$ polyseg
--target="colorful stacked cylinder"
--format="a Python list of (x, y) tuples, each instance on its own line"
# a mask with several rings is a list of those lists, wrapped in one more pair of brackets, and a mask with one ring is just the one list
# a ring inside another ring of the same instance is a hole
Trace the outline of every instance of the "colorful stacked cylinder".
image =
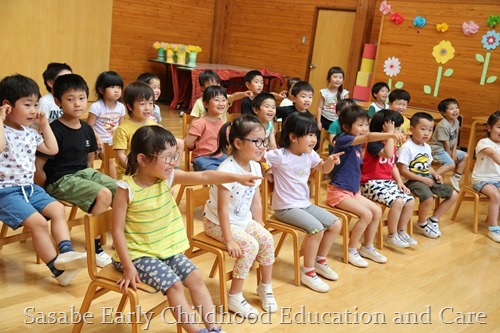
[(365, 44), (363, 51), (362, 59), (360, 69), (357, 74), (356, 83), (354, 88), (352, 97), (356, 100), (361, 101), (369, 101), (371, 94), (371, 86), (375, 59), (377, 46), (373, 44)]

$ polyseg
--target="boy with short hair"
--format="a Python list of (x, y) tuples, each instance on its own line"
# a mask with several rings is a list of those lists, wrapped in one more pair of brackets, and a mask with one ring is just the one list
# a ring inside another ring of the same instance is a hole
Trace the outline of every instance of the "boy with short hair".
[(45, 113), (49, 123), (59, 118), (62, 114), (62, 110), (55, 104), (52, 92), (52, 88), (55, 80), (58, 76), (72, 73), (72, 69), (69, 65), (65, 63), (60, 63), (54, 62), (48, 64), (46, 69), (42, 74), (45, 86), (48, 92), (48, 93), (41, 97), (39, 101), (39, 110)]
[(388, 109), (389, 105), (386, 103), (390, 90), (388, 84), (384, 82), (377, 82), (372, 86), (371, 91), (372, 96), (374, 100), (370, 105), (368, 109), (368, 115), (371, 119), (375, 113), (383, 109)]
[(311, 113), (308, 109), (311, 105), (313, 100), (314, 90), (312, 86), (309, 82), (305, 81), (300, 81), (293, 85), (291, 92), (291, 100), (295, 103), (291, 106), (279, 107), (276, 108), (276, 119), (281, 119), (283, 123), (289, 115), (295, 112), (302, 112)]
[(410, 120), (403, 114), (406, 112), (408, 105), (410, 101), (410, 94), (406, 90), (402, 89), (396, 89), (389, 94), (389, 108), (400, 113), (403, 117), (403, 123), (401, 126), (401, 133), (405, 134), (409, 133), (410, 125)]
[[(221, 80), (219, 76), (215, 71), (211, 70), (205, 70), (199, 74), (198, 79), (202, 94), (206, 88), (213, 85), (220, 85)], [(228, 94), (228, 104), (222, 116), (223, 121), (227, 120), (227, 111), (234, 101), (241, 99), (245, 97), (249, 97), (253, 94), (250, 90), (242, 92), (236, 92), (232, 94)], [(197, 118), (200, 118), (206, 115), (207, 111), (203, 103), (203, 99), (201, 96), (194, 104), (192, 109), (190, 115)]]
[[(84, 79), (76, 74), (68, 74), (58, 77), (55, 81), (53, 87), (54, 100), (63, 111), (62, 116), (50, 124), (52, 130), (59, 146), (59, 152), (53, 153), (37, 152), (37, 169), (38, 179), (42, 184), (46, 184), (46, 191), (57, 199), (64, 200), (76, 205), (84, 211), (96, 215), (108, 210), (117, 187), (116, 181), (110, 177), (99, 172), (93, 168), (94, 153), (98, 150), (96, 138), (92, 127), (80, 119), (87, 109), (88, 87)], [(111, 258), (101, 247), (100, 239), (96, 239), (96, 259), (98, 267), (103, 267), (112, 262)]]
[[(14, 230), (22, 226), (31, 230), (33, 245), (36, 253), (52, 272), (60, 285), (67, 286), (80, 270), (86, 267), (86, 254), (74, 251), (71, 243), (63, 205), (47, 194), (44, 189), (34, 183), (35, 159), (35, 153), (37, 149), (47, 154), (57, 153), (58, 149), (57, 142), (44, 113), (36, 111), (40, 94), (38, 85), (30, 78), (18, 74), (6, 77), (0, 82), (0, 150), (2, 154), (0, 161), (0, 220)], [(34, 122), (38, 123), (38, 128), (42, 135), (30, 127)], [(57, 245), (60, 254), (58, 255), (51, 238), (51, 234)], [(50, 218), (51, 233), (45, 217)]]
[(291, 90), (294, 85), (298, 82), (302, 80), (301, 79), (297, 77), (291, 77), (293, 78), (289, 78), (287, 82), (287, 97), (284, 98), (279, 105), (280, 106), (282, 107), (287, 106), (291, 106), (293, 105), (293, 101), (289, 98), (291, 95)]
[[(441, 216), (448, 211), (455, 202), (458, 196), (456, 191), (450, 186), (443, 183), (441, 175), (437, 174), (433, 169), (431, 165), (432, 159), (431, 148), (427, 143), (431, 138), (434, 126), (434, 119), (430, 114), (423, 112), (418, 112), (413, 115), (410, 122), (410, 129), (413, 136), (398, 151), (398, 169), (405, 185), (414, 195), (418, 197), (420, 202), (418, 210), (418, 226), (421, 233), (430, 238), (437, 238), (441, 236), (438, 221)], [(434, 195), (445, 199), (434, 212), (433, 216), (428, 218), (428, 212), (434, 201)]]
[[(262, 92), (264, 87), (264, 77), (260, 71), (256, 70), (250, 70), (245, 76), (245, 85), (251, 93), (244, 97), (241, 103), (241, 114), (247, 114), (254, 115), (253, 108), (253, 98)], [(282, 101), (286, 96), (286, 91), (282, 90), (280, 93), (270, 92), (275, 98), (277, 103)]]
[(461, 150), (457, 150), (459, 127), (459, 123), (458, 119), (460, 112), (457, 100), (452, 98), (448, 98), (438, 103), (438, 110), (443, 115), (443, 119), (437, 125), (429, 145), (431, 146), (433, 158), (443, 165), (435, 172), (441, 176), (448, 171), (455, 171), (454, 175), (450, 177), (450, 181), (454, 189), (458, 192), (460, 191), (460, 184), (461, 176), (464, 171), (467, 164), (468, 154)]

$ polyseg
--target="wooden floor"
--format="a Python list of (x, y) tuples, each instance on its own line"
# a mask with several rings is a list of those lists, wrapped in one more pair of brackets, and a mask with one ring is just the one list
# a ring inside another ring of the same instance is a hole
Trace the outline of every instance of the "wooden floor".
[[(416, 234), (419, 245), (414, 248), (398, 250), (387, 247), (381, 252), (388, 257), (388, 263), (383, 265), (370, 262), (369, 267), (364, 269), (340, 262), (341, 244), (339, 239), (330, 252), (329, 264), (341, 275), (338, 282), (329, 282), (331, 289), (327, 294), (316, 293), (303, 286), (293, 286), (293, 280), (290, 244), (286, 244), (275, 265), (273, 283), (275, 295), (280, 309), (278, 313), (262, 316), (258, 323), (247, 323), (228, 315), (222, 316), (227, 323), (222, 326), (228, 332), (344, 332), (500, 332), (500, 245), (486, 237), (487, 227), (481, 221), (478, 235), (471, 232), (472, 203), (465, 202), (456, 222), (449, 221), (450, 211), (441, 221), (443, 237), (435, 241)], [(60, 287), (43, 264), (36, 264), (31, 241), (6, 245), (0, 252), (0, 332), (71, 332), (72, 324), (42, 324), (51, 311), (59, 312), (51, 318), (71, 322), (70, 313), (79, 310), (89, 281), (86, 271), (82, 271), (69, 287)], [(116, 294), (108, 294), (95, 301), (91, 308), (93, 325), (84, 325), (83, 332), (129, 332), (131, 326), (112, 323), (112, 317), (105, 314), (117, 306), (119, 299)], [(219, 303), (217, 281), (208, 277), (213, 258), (208, 255), (193, 260), (204, 273), (215, 303)], [(249, 302), (260, 309), (255, 291), (256, 281), (255, 274), (251, 274), (244, 287), (244, 294)], [(181, 119), (173, 110), (164, 114), (164, 124), (178, 136), (181, 131)], [(154, 320), (146, 332), (175, 332), (175, 326), (167, 323), (172, 317), (166, 317), (166, 324), (160, 317)], [(71, 232), (76, 249), (83, 250), (84, 245), (83, 226), (73, 228)], [(142, 298), (143, 310), (158, 302), (160, 295)], [(482, 206), (480, 218), (484, 221), (486, 209)], [(110, 242), (104, 248), (111, 253)], [(180, 207), (184, 214), (184, 203)]]

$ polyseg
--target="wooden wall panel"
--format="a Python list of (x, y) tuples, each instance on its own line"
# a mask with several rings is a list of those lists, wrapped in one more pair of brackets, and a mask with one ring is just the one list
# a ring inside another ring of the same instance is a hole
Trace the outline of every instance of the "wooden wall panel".
[(20, 73), (34, 79), (39, 84), (42, 95), (46, 93), (42, 78), (42, 74), (49, 62), (64, 62), (69, 64), (75, 72), (83, 76), (87, 81), (91, 90), (97, 74), (108, 68), (109, 62), (111, 31), (112, 0), (87, 0), (83, 6), (80, 0), (47, 0), (43, 1), (21, 0), (1, 0), (0, 5), (0, 12), (3, 16), (0, 20), (0, 30), (2, 34), (0, 42), (2, 53), (0, 64), (0, 77)]
[(110, 69), (119, 72), (127, 84), (135, 80), (138, 75), (146, 71), (155, 73), (162, 78), (165, 76), (165, 66), (148, 62), (147, 59), (156, 58), (156, 50), (152, 48), (153, 41), (161, 41), (187, 44), (200, 45), (203, 50), (198, 56), (198, 62), (209, 62), (210, 59), (215, 0), (190, 0), (176, 1), (150, 0), (146, 2), (134, 0), (113, 0), (113, 7)]
[[(374, 77), (375, 81), (388, 81), (389, 77), (383, 71), (384, 61), (389, 57), (398, 57), (401, 62), (401, 72), (391, 81), (400, 81), (404, 82), (404, 89), (408, 90), (412, 96), (410, 106), (436, 110), (438, 102), (449, 97), (455, 98), (459, 101), (461, 112), (464, 118), (464, 128), (461, 145), (464, 145), (467, 141), (470, 126), (475, 117), (489, 115), (500, 108), (500, 78), (490, 84), (479, 85), (484, 65), (476, 60), (476, 53), (485, 56), (487, 52), (491, 54), (488, 70), (488, 76), (500, 76), (500, 49), (486, 51), (481, 41), (483, 35), (492, 29), (485, 23), (488, 17), (498, 12), (498, 1), (483, 0), (480, 4), (467, 1), (457, 1), (451, 5), (448, 1), (431, 0), (391, 0), (392, 9), (402, 14), (407, 19), (400, 25), (395, 25), (386, 16), (384, 18)], [(443, 40), (450, 41), (455, 49), (454, 57), (444, 64), (438, 64), (432, 54), (433, 47)], [(462, 31), (462, 22), (470, 20), (475, 22), (480, 26), (479, 33), (466, 37)], [(441, 65), (443, 73), (448, 69), (453, 69), (453, 74), (448, 77), (442, 75), (437, 96), (434, 96), (438, 69)], [(414, 28), (412, 21), (418, 15), (425, 17), (428, 23), (424, 28)], [(444, 33), (436, 31), (435, 24), (445, 22), (451, 27)], [(424, 92), (424, 85), (429, 85), (432, 90), (430, 95)]]

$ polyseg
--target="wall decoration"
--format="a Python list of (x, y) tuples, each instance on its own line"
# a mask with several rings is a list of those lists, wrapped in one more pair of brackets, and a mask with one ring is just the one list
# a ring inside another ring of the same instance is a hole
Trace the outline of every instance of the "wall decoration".
[(479, 29), (479, 27), (475, 22), (471, 21), (467, 22), (463, 22), (462, 27), (462, 28), (464, 35), (469, 36), (477, 33)]
[[(490, 61), (491, 53), (488, 51), (484, 57), (482, 54), (476, 54), (476, 60), (481, 63), (483, 63), (483, 68), (481, 77), (480, 81), (480, 85), (484, 85), (486, 81), (489, 84), (495, 82), (498, 77), (494, 75), (487, 77), (488, 68)], [(482, 36), (482, 40), (481, 40), (483, 47), (487, 50), (493, 50), (497, 48), (500, 44), (500, 33), (498, 33), (494, 30), (490, 30), (486, 34)]]
[(442, 23), (436, 24), (436, 30), (439, 32), (446, 32), (448, 30), (449, 26), (446, 22)]
[[(438, 64), (446, 64), (450, 60), (454, 58), (455, 50), (450, 41), (443, 40), (438, 44), (433, 47), (432, 54)], [(450, 77), (453, 73), (453, 69), (451, 68), (446, 69), (443, 74), (443, 67), (440, 65), (437, 72), (433, 95), (434, 97), (438, 97), (439, 88), (441, 81), (441, 76)], [(424, 90), (425, 94), (431, 94), (432, 89), (430, 85), (424, 85)]]
[[(386, 59), (384, 63), (384, 71), (389, 78), (387, 84), (388, 82), (389, 89), (392, 90), (392, 77), (396, 76), (400, 73), (401, 69), (401, 61), (397, 58), (393, 56)], [(404, 86), (404, 82), (398, 80), (395, 84), (395, 88), (400, 89)]]
[[(498, 24), (500, 23), (500, 15), (493, 15), (488, 17), (487, 22), (490, 27), (493, 28)], [(390, 10), (390, 5), (389, 8)]]
[(413, 25), (417, 27), (424, 27), (426, 24), (426, 18), (420, 16), (416, 16), (414, 20), (413, 21)]

